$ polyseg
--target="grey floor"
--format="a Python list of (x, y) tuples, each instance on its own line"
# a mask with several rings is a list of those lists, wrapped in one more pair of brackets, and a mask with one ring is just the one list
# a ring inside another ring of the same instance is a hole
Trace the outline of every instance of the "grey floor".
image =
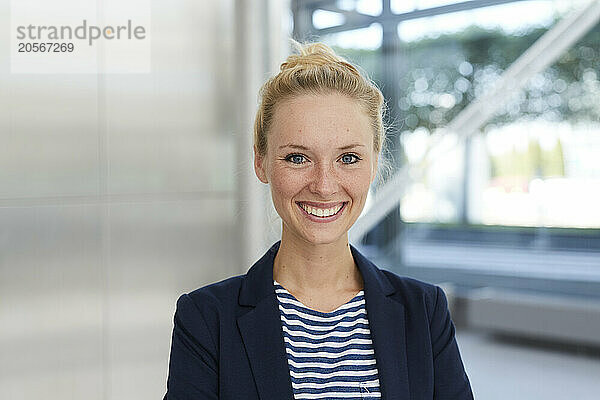
[(471, 382), (475, 400), (600, 400), (600, 356), (597, 351), (585, 352), (540, 346), (531, 346), (518, 341), (502, 340), (482, 332), (464, 331), (460, 330), (456, 335), (464, 364)]

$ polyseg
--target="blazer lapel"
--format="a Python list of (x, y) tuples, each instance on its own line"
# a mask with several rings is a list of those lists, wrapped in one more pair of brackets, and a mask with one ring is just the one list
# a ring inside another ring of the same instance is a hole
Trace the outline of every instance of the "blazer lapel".
[[(293, 392), (283, 337), (278, 304), (273, 285), (273, 262), (280, 244), (279, 240), (252, 266), (246, 275), (240, 289), (239, 302), (241, 309), (237, 322), (249, 360), (260, 398), (264, 400), (279, 399), (293, 399)], [(397, 400), (410, 398), (406, 351), (405, 320), (404, 305), (388, 297), (396, 291), (385, 274), (359, 252), (354, 246), (350, 245), (352, 254), (364, 280), (365, 303), (377, 362), (382, 400)]]
[(354, 247), (350, 245), (355, 261), (363, 277), (364, 283), (365, 301), (378, 369), (382, 400), (397, 400), (410, 398), (407, 356), (406, 351), (405, 318), (404, 306), (388, 296), (394, 293), (395, 289), (385, 274), (366, 258)]
[(279, 243), (278, 241), (249, 271), (240, 289), (239, 304), (243, 306), (249, 306), (254, 308), (244, 307), (246, 312), (237, 317), (237, 321), (244, 345), (248, 356), (260, 399), (266, 400), (277, 399), (293, 399), (293, 391), (281, 325), (278, 303), (274, 290), (272, 269), (274, 257)]

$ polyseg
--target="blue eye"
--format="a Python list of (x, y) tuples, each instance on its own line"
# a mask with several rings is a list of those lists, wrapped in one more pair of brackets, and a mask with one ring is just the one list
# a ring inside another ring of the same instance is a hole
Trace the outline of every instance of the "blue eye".
[[(354, 154), (346, 154), (342, 156), (342, 160), (343, 159), (346, 157), (354, 157), (356, 159), (353, 161), (345, 162), (345, 164), (353, 164), (359, 161), (360, 159), (361, 158)], [(347, 158), (345, 159), (348, 160)]]
[[(285, 160), (288, 161), (292, 162), (294, 164), (302, 164), (305, 162), (299, 161), (297, 160), (300, 158), (304, 158), (304, 156), (300, 154), (291, 154), (287, 156), (286, 156)], [(292, 161), (295, 160), (299, 162)]]
[[(295, 153), (285, 156), (284, 160), (296, 165), (301, 165), (306, 163), (304, 155)], [(360, 157), (352, 153), (348, 153), (343, 155), (341, 159), (342, 159), (343, 164), (348, 165), (353, 164), (357, 162), (362, 159)]]

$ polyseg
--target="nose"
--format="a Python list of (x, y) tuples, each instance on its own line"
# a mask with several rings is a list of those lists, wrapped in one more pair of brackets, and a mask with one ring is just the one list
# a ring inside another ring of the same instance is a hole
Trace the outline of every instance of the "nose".
[(332, 195), (338, 191), (339, 183), (337, 174), (333, 167), (325, 163), (321, 163), (314, 168), (309, 187), (311, 192), (319, 195), (323, 199), (330, 199)]

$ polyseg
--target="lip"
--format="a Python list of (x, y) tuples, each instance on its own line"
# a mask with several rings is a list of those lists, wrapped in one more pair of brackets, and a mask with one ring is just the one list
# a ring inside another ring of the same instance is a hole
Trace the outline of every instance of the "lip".
[[(302, 202), (296, 202), (297, 205), (301, 212), (310, 220), (314, 222), (321, 223), (325, 223), (334, 221), (340, 217), (344, 211), (346, 206), (349, 202), (342, 202), (342, 208), (334, 215), (327, 217), (318, 217), (308, 213), (299, 203), (309, 204), (308, 205), (318, 204), (320, 203)], [(341, 203), (334, 203), (329, 208), (336, 205), (338, 205)], [(328, 207), (323, 207), (326, 208)]]
[(346, 202), (325, 203), (321, 203), (308, 201), (300, 201), (296, 203), (300, 203), (304, 204), (323, 209), (328, 209), (344, 203)]

